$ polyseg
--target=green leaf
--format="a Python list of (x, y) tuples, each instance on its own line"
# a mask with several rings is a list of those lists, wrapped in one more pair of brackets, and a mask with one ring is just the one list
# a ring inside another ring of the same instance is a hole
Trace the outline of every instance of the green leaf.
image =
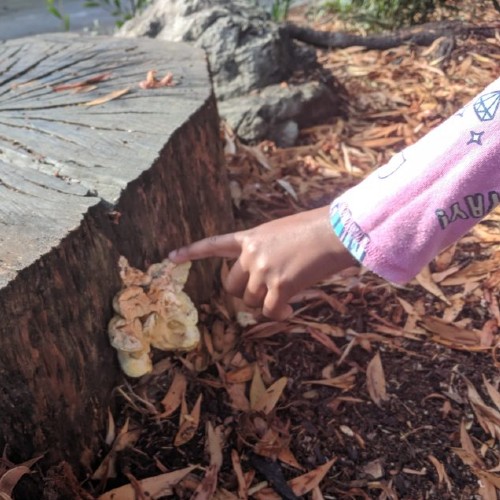
[(47, 9), (51, 14), (60, 19), (63, 20), (63, 17), (59, 10), (54, 6), (53, 5), (49, 5), (48, 4)]

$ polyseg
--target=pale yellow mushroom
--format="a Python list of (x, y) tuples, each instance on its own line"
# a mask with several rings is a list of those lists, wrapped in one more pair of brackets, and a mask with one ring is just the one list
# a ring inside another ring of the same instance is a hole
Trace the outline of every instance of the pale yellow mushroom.
[(113, 300), (113, 307), (116, 313), (125, 319), (130, 320), (147, 315), (151, 310), (151, 301), (144, 291), (142, 287), (133, 285), (119, 291)]
[(137, 378), (151, 372), (153, 368), (152, 361), (149, 354), (150, 350), (148, 345), (148, 350), (137, 352), (129, 352), (117, 350), (118, 360), (123, 371), (127, 376)]
[(120, 316), (116, 315), (110, 320), (108, 327), (108, 332), (111, 344), (114, 348), (128, 352), (142, 351), (145, 348), (143, 338), (143, 329), (141, 321), (137, 318), (131, 321), (128, 320)]
[(176, 350), (187, 351), (194, 349), (198, 344), (200, 340), (200, 333), (197, 327), (198, 318), (198, 314), (196, 309), (190, 298), (183, 292), (179, 292), (176, 296), (176, 303), (167, 303), (165, 307), (160, 308), (157, 312), (150, 315), (144, 323), (144, 334), (155, 348), (168, 351)]
[(116, 314), (109, 324), (108, 329), (111, 344), (117, 351), (121, 368), (129, 377), (140, 377), (152, 370), (150, 351), (151, 346), (165, 351), (186, 351), (194, 349), (200, 341), (200, 334), (197, 326), (198, 314), (195, 306), (187, 294), (182, 290), (187, 280), (191, 263), (176, 265), (167, 259), (160, 263), (151, 265), (146, 273), (131, 267), (125, 257), (119, 259), (120, 274), (125, 286), (114, 298), (113, 305)]
[(111, 345), (117, 350), (119, 363), (124, 373), (131, 377), (139, 377), (152, 371), (152, 363), (149, 356), (150, 348), (150, 344), (148, 340), (144, 339), (142, 323), (139, 319), (129, 321), (119, 316), (114, 316), (107, 327)]
[(151, 278), (148, 274), (135, 268), (131, 267), (128, 261), (125, 257), (121, 256), (119, 259), (118, 263), (120, 271), (120, 276), (125, 287), (134, 286), (146, 286), (150, 284)]

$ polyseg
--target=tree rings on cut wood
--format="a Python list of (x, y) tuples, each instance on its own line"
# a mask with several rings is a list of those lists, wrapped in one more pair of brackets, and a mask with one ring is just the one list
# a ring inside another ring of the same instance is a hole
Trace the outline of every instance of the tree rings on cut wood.
[[(143, 269), (167, 256), (169, 250), (205, 236), (232, 230), (231, 208), (224, 165), (217, 113), (203, 51), (184, 45), (144, 39), (87, 38), (70, 35), (51, 35), (0, 42), (0, 374), (3, 383), (0, 398), (0, 449), (8, 443), (12, 459), (23, 460), (44, 452), (47, 465), (63, 460), (87, 468), (104, 432), (110, 391), (121, 375), (105, 327), (112, 315), (112, 298), (121, 286), (117, 259), (123, 254), (133, 266)], [(213, 261), (195, 264), (187, 292), (199, 301), (209, 297), (214, 275)], [(155, 69), (159, 86), (140, 85)]]

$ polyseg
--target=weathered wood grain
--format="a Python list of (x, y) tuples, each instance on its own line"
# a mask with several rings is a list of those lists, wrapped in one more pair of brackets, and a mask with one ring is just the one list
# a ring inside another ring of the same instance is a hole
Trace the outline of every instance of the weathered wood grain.
[[(107, 343), (106, 325), (111, 315), (111, 299), (120, 286), (117, 265), (118, 255), (125, 255), (132, 264), (143, 268), (164, 258), (170, 249), (206, 235), (231, 230), (232, 218), (218, 125), (218, 117), (203, 52), (185, 45), (157, 41), (51, 35), (0, 43), (0, 379), (0, 447), (8, 443), (14, 459), (26, 459), (38, 453), (46, 453), (47, 465), (62, 460), (88, 468), (104, 431), (109, 392), (121, 375), (113, 351)], [(214, 275), (214, 263), (197, 263), (189, 291), (198, 301), (206, 299), (211, 292)], [(161, 76), (172, 71), (176, 86), (145, 90), (138, 85), (152, 68)], [(110, 77), (78, 92), (71, 90), (54, 91), (54, 86), (76, 83), (108, 72)], [(102, 104), (89, 106), (85, 103), (127, 87), (127, 94)]]

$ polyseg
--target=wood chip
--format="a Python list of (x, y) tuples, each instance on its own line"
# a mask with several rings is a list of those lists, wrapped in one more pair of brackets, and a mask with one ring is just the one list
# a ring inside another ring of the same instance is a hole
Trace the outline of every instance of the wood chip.
[(125, 88), (117, 90), (116, 90), (99, 98), (92, 100), (83, 104), (87, 106), (94, 106), (104, 104), (110, 101), (117, 99), (126, 94), (130, 92), (130, 88)]
[(382, 403), (389, 399), (386, 390), (386, 384), (384, 372), (381, 359), (379, 352), (377, 352), (368, 365), (366, 374), (367, 380), (367, 388), (371, 399), (377, 406), (382, 407)]

